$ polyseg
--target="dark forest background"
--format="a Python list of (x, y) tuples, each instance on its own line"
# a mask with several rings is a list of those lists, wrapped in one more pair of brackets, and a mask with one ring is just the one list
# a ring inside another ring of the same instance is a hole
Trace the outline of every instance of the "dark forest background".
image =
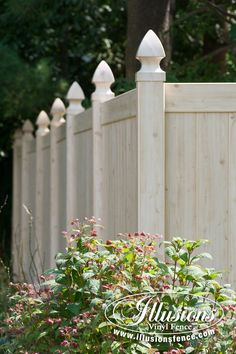
[(94, 71), (99, 62), (104, 59), (109, 63), (116, 79), (113, 89), (117, 95), (134, 87), (134, 76), (139, 64), (135, 59), (136, 50), (146, 31), (151, 28), (158, 34), (164, 45), (167, 57), (162, 64), (167, 73), (167, 82), (207, 82), (236, 81), (236, 0), (99, 0), (0, 0), (0, 146), (0, 218), (0, 256), (8, 265), (10, 260), (12, 177), (12, 143), (14, 130), (26, 119), (31, 119), (34, 123), (40, 110), (44, 109), (48, 112), (55, 97), (64, 97), (71, 83), (75, 80), (79, 81), (86, 95), (85, 106), (90, 106), (89, 98), (93, 88), (91, 80)]

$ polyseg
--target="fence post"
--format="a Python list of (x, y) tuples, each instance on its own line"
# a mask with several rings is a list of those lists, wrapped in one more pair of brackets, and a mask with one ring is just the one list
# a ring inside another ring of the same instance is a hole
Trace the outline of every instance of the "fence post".
[(58, 216), (59, 212), (58, 207), (59, 199), (58, 197), (60, 192), (58, 182), (58, 170), (59, 158), (60, 158), (57, 145), (56, 136), (56, 129), (65, 122), (64, 115), (66, 111), (64, 104), (59, 98), (56, 98), (52, 106), (51, 111), (53, 118), (51, 121), (50, 146), (50, 208), (50, 264), (52, 268), (55, 264), (55, 256), (58, 251), (59, 247), (59, 239), (60, 235), (59, 224)]
[(149, 30), (144, 37), (137, 51), (137, 58), (141, 63), (141, 69), (136, 73), (138, 110), (137, 108), (138, 136), (138, 229), (153, 233), (162, 233), (164, 236), (165, 228), (165, 103), (164, 84), (165, 78), (165, 74), (160, 67), (160, 61), (166, 56), (162, 45), (159, 39), (153, 31)]
[(19, 254), (21, 239), (20, 231), (21, 229), (21, 207), (22, 209), (21, 200), (21, 177), (22, 149), (22, 133), (21, 129), (17, 129), (14, 136), (13, 151), (13, 206), (12, 229), (12, 258), (13, 276), (15, 281), (19, 280), (20, 276), (19, 263)]
[(103, 184), (103, 149), (102, 145), (103, 143), (101, 118), (102, 120), (102, 103), (111, 99), (114, 97), (114, 93), (111, 91), (110, 86), (114, 81), (114, 77), (112, 72), (110, 68), (107, 63), (103, 59), (97, 67), (93, 76), (92, 81), (95, 86), (95, 90), (92, 95), (93, 123), (92, 133), (93, 149), (93, 213), (96, 218), (103, 218), (103, 197), (104, 193)]
[(50, 132), (48, 127), (50, 123), (49, 117), (45, 111), (41, 111), (37, 119), (36, 123), (38, 127), (36, 134), (36, 187), (35, 210), (35, 251), (37, 251), (35, 255), (35, 262), (37, 269), (37, 273), (40, 274), (43, 270), (43, 266), (44, 252), (43, 247), (48, 246), (43, 244), (43, 208), (48, 207), (43, 204), (43, 194), (44, 178), (43, 153), (43, 137)]
[(22, 159), (21, 182), (21, 189), (22, 193), (21, 204), (21, 236), (22, 252), (18, 253), (20, 254), (19, 264), (21, 268), (21, 273), (23, 276), (23, 278), (28, 280), (29, 273), (30, 259), (30, 252), (29, 241), (30, 230), (29, 226), (30, 216), (25, 208), (29, 209), (29, 186), (32, 182), (29, 178), (29, 143), (34, 139), (33, 134), (33, 126), (30, 120), (26, 120), (22, 127), (23, 132), (22, 145)]
[(69, 101), (69, 105), (67, 109), (66, 130), (66, 154), (67, 174), (66, 178), (67, 180), (66, 184), (67, 192), (66, 190), (67, 199), (66, 201), (67, 223), (74, 218), (77, 217), (75, 207), (75, 199), (76, 197), (74, 191), (75, 183), (76, 185), (75, 164), (76, 152), (74, 134), (74, 128), (75, 116), (84, 111), (84, 109), (81, 104), (84, 98), (84, 94), (80, 86), (76, 81), (71, 86), (67, 94), (67, 100)]

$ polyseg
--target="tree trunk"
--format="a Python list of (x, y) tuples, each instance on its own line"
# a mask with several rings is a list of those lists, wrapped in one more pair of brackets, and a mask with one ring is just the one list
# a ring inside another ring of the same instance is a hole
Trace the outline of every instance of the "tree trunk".
[(171, 40), (170, 27), (172, 20), (174, 8), (174, 0), (128, 0), (127, 8), (128, 16), (127, 34), (126, 55), (126, 77), (129, 79), (134, 79), (135, 73), (138, 69), (139, 65), (135, 58), (138, 47), (142, 39), (148, 30), (151, 29), (158, 35), (162, 42), (166, 53), (166, 59), (162, 62), (162, 67), (166, 68), (171, 58), (171, 49), (172, 45)]

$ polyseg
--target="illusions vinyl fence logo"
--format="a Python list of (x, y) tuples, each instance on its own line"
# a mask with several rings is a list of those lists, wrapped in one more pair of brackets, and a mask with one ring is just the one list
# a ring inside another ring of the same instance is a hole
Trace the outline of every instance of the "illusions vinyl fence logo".
[(131, 295), (118, 299), (107, 306), (105, 310), (105, 315), (108, 321), (114, 326), (118, 327), (123, 331), (133, 332), (133, 339), (144, 339), (143, 335), (154, 336), (169, 336), (184, 335), (183, 340), (185, 340), (186, 335), (193, 334), (206, 333), (213, 334), (215, 325), (220, 322), (223, 317), (223, 308), (216, 302), (203, 295), (198, 295), (180, 292), (168, 291), (167, 292), (147, 293), (143, 293)]

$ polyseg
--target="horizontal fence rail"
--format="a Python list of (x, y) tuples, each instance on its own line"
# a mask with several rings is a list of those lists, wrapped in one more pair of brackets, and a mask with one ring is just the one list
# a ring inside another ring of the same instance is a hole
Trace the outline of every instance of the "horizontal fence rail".
[(232, 83), (183, 83), (165, 83), (165, 74), (160, 67), (160, 61), (165, 55), (161, 42), (153, 32), (149, 31), (144, 38), (136, 55), (142, 67), (136, 76), (137, 88), (115, 98), (110, 86), (115, 81), (110, 67), (103, 60), (98, 66), (93, 77), (95, 88), (92, 98), (92, 107), (85, 111), (81, 104), (85, 95), (77, 82), (73, 83), (67, 95), (69, 104), (66, 110), (63, 102), (57, 98), (52, 105), (50, 120), (44, 111), (38, 115), (36, 135), (30, 121), (25, 122), (21, 130), (16, 131), (14, 145), (13, 208), (13, 222), (12, 251), (15, 277), (30, 279), (46, 268), (54, 265), (55, 254), (65, 248), (65, 241), (61, 232), (70, 228), (71, 219), (89, 216), (100, 217), (105, 227), (102, 234), (103, 239), (115, 238), (117, 233), (140, 231), (163, 234), (166, 240), (176, 236), (192, 239), (205, 238), (210, 240), (209, 249), (214, 258), (211, 265), (226, 272), (223, 279), (236, 285), (236, 268), (234, 257), (236, 246), (236, 98), (236, 84)]

